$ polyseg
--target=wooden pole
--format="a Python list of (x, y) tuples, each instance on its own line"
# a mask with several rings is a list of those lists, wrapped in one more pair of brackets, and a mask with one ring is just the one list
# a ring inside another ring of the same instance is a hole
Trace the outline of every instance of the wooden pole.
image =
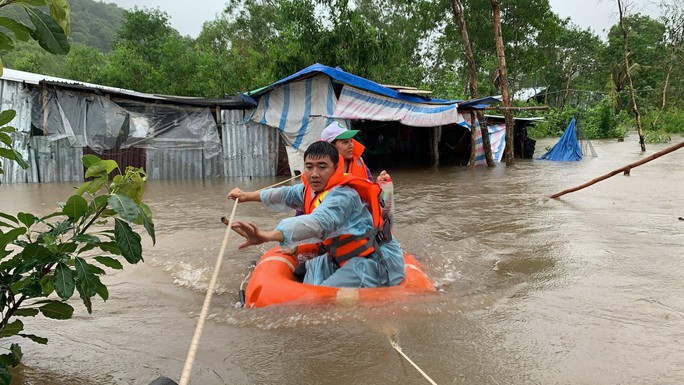
[(580, 190), (601, 181), (611, 177), (622, 172), (626, 173), (628, 175), (631, 169), (641, 165), (669, 153), (684, 147), (684, 142), (667, 148), (648, 157), (641, 160), (615, 170), (611, 172), (600, 177), (594, 179), (586, 183), (576, 187), (562, 191), (549, 197), (556, 199), (565, 194)]
[(507, 108), (504, 112), (506, 127), (506, 146), (505, 150), (506, 160), (506, 166), (514, 164), (514, 128), (513, 117), (510, 108), (511, 106), (508, 87), (508, 82), (506, 62), (501, 26), (500, 13), (500, 7), (499, 0), (490, 0), (492, 8), (493, 21), (498, 63), (499, 79), (499, 83), (501, 87), (503, 105)]
[(471, 139), (471, 150), (469, 166), (470, 170), (474, 169), (476, 153), (476, 146), (475, 123), (475, 114), (472, 110), (470, 113), (471, 121), (471, 129), (470, 133)]
[(617, 0), (619, 11), (619, 17), (620, 23), (619, 23), (623, 36), (624, 59), (625, 71), (629, 86), (632, 107), (635, 117), (641, 150), (642, 152), (646, 151), (645, 143), (640, 114), (636, 100), (635, 95), (634, 87), (631, 75), (628, 56), (629, 56), (628, 41), (628, 32), (624, 22), (623, 7), (621, 0)]
[[(463, 44), (466, 61), (468, 65), (470, 98), (474, 99), (478, 98), (477, 79), (477, 69), (475, 63), (471, 42), (469, 38), (464, 12), (464, 8), (461, 0), (451, 0), (452, 11), (459, 27)], [(495, 167), (496, 165), (492, 155), (488, 132), (485, 122), (484, 115), (481, 111), (477, 111), (477, 120), (479, 123), (483, 142), (483, 146), (488, 167)], [(475, 119), (471, 115), (471, 123), (473, 130), (475, 127)], [(471, 155), (471, 168), (473, 164), (473, 158)]]

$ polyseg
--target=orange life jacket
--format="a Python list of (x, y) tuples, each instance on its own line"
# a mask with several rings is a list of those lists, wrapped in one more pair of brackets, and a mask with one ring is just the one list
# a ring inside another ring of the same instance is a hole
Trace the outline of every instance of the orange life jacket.
[(347, 173), (361, 178), (368, 179), (369, 175), (368, 176), (367, 168), (363, 159), (361, 156), (365, 150), (365, 146), (352, 138), (353, 145), (352, 160), (350, 161), (348, 166), (345, 171)]
[(338, 186), (347, 186), (352, 188), (357, 192), (371, 214), (373, 219), (373, 228), (361, 235), (345, 234), (324, 240), (321, 244), (299, 245), (297, 249), (298, 253), (310, 252), (327, 253), (337, 265), (341, 266), (348, 260), (354, 257), (366, 257), (375, 251), (377, 246), (391, 239), (390, 223), (383, 218), (380, 197), (382, 190), (378, 184), (370, 181), (365, 177), (359, 177), (342, 172), (342, 166), (344, 161), (340, 155), (337, 169), (330, 179), (324, 190), (318, 193), (314, 192), (304, 177), (304, 203), (303, 208), (304, 214), (311, 214), (322, 202), (324, 198), (331, 189)]

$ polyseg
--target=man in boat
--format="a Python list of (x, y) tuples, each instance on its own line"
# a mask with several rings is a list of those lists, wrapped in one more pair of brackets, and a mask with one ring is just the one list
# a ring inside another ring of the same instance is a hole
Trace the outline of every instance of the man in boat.
[[(339, 153), (344, 159), (344, 172), (346, 173), (373, 181), (372, 173), (366, 165), (362, 157), (365, 147), (359, 142), (352, 138), (360, 131), (356, 130), (350, 130), (337, 122), (332, 122), (321, 132), (321, 140), (331, 143), (336, 147)], [(384, 169), (378, 177), (378, 182), (391, 180), (389, 175)]]
[(321, 140), (310, 145), (304, 155), (305, 167), (303, 184), (270, 189), (259, 192), (244, 192), (236, 187), (227, 196), (242, 202), (257, 201), (276, 211), (289, 211), (293, 209), (303, 209), (304, 215), (283, 219), (273, 231), (265, 231), (250, 223), (236, 222), (232, 227), (245, 235), (246, 241), (238, 247), (242, 248), (271, 241), (278, 241), (283, 249), (291, 249), (297, 254), (296, 246), (304, 244), (317, 244), (319, 252), (305, 263), (304, 283), (325, 286), (361, 288), (398, 285), (406, 275), (402, 250), (383, 221), (379, 219), (381, 209), (377, 200), (380, 186), (367, 180), (344, 174), (344, 163), (334, 145)]

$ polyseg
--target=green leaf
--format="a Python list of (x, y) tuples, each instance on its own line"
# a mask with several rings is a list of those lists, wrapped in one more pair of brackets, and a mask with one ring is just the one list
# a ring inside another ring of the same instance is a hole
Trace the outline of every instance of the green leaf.
[(79, 234), (81, 235), (74, 236), (71, 240), (75, 242), (86, 243), (99, 243), (100, 239), (97, 237), (93, 235), (89, 234)]
[(89, 216), (102, 208), (107, 205), (107, 201), (109, 197), (108, 195), (101, 195), (96, 197), (91, 201), (91, 202), (88, 207), (87, 216)]
[(85, 167), (88, 168), (97, 163), (101, 161), (101, 158), (100, 158), (95, 155), (89, 154), (82, 156), (82, 161)]
[(1, 112), (0, 113), (0, 125), (3, 126), (7, 124), (14, 119), (16, 115), (16, 111), (11, 109), (9, 109)]
[(0, 17), (0, 26), (5, 28), (13, 32), (16, 38), (21, 41), (28, 41), (30, 36), (29, 33), (29, 28), (13, 19), (5, 17)]
[(5, 144), (6, 146), (11, 147), (13, 142), (12, 138), (6, 133), (4, 132), (0, 132), (0, 142)]
[(68, 200), (66, 204), (63, 209), (63, 213), (67, 215), (69, 218), (74, 219), (80, 218), (82, 216), (87, 212), (88, 204), (85, 198), (78, 195), (72, 195)]
[(107, 267), (119, 270), (123, 269), (123, 265), (117, 260), (111, 257), (103, 256), (97, 256), (93, 258), (101, 264)]
[(28, 5), (33, 6), (45, 6), (49, 4), (49, 0), (16, 0), (15, 3), (19, 3)]
[(73, 273), (67, 265), (63, 263), (58, 263), (55, 269), (54, 274), (54, 286), (56, 291), (58, 295), (61, 299), (65, 300), (69, 299), (73, 295), (75, 287), (75, 283)]
[(48, 318), (61, 320), (70, 319), (72, 316), (74, 311), (73, 307), (66, 303), (62, 302), (52, 302), (47, 304), (40, 307), (39, 309), (44, 316)]
[(34, 317), (39, 314), (39, 310), (34, 308), (26, 308), (22, 309), (17, 309), (14, 313), (13, 315), (15, 316), (30, 317)]
[(19, 224), (19, 222), (16, 217), (10, 215), (2, 212), (0, 212), (0, 217), (1, 217), (5, 219), (13, 222), (17, 224)]
[[(53, 225), (51, 225), (52, 229), (49, 233), (51, 235), (54, 237), (64, 234), (72, 228), (72, 223), (71, 219), (66, 219), (66, 220), (58, 222)], [(48, 235), (48, 233), (45, 233), (44, 232), (43, 236)], [(51, 243), (54, 243), (54, 239), (53, 242)]]
[(67, 243), (62, 243), (57, 246), (58, 253), (63, 254), (68, 254), (72, 253), (76, 250), (78, 246), (76, 243), (72, 242), (65, 242)]
[(70, 33), (70, 12), (71, 12), (69, 4), (67, 0), (52, 0), (50, 7), (51, 15), (53, 19), (57, 21), (62, 28), (67, 37)]
[(3, 51), (10, 51), (14, 50), (14, 43), (12, 39), (6, 34), (2, 32), (0, 32), (0, 50)]
[(109, 297), (109, 293), (107, 287), (101, 282), (99, 277), (95, 276), (95, 283), (97, 291), (97, 294), (104, 300), (102, 301), (107, 301)]
[(152, 221), (151, 211), (149, 207), (145, 203), (141, 202), (139, 205), (140, 209), (140, 215), (142, 218), (142, 223), (148, 234), (152, 240), (154, 245), (156, 244), (156, 240), (154, 224)]
[(48, 339), (44, 337), (40, 337), (32, 334), (21, 334), (20, 332), (19, 336), (30, 339), (35, 342), (40, 344), (45, 345), (48, 343)]
[(2, 338), (11, 336), (16, 335), (21, 332), (24, 328), (24, 327), (23, 323), (19, 320), (15, 320), (14, 322), (10, 323), (3, 328), (0, 332), (0, 338)]
[(135, 264), (142, 260), (142, 249), (140, 236), (131, 229), (129, 224), (119, 219), (115, 219), (115, 233), (116, 243), (125, 259), (131, 264)]
[(0, 385), (11, 385), (11, 381), (12, 377), (8, 369), (9, 366), (17, 366), (5, 362), (11, 361), (12, 354), (5, 354), (0, 356)]
[(87, 310), (90, 315), (92, 312), (92, 304), (91, 297), (87, 296), (82, 290), (81, 286), (77, 286), (78, 291), (83, 303)]
[(15, 127), (9, 126), (3, 126), (5, 127), (0, 127), (0, 132), (7, 133), (13, 133), (17, 131)]
[(61, 55), (65, 55), (69, 52), (70, 47), (63, 29), (52, 17), (37, 9), (33, 8), (25, 8), (26, 11), (36, 29), (32, 31), (32, 37), (37, 40), (42, 48), (51, 53)]
[(50, 274), (43, 276), (40, 281), (43, 296), (49, 296), (54, 290), (55, 292), (55, 287), (54, 285), (55, 279), (54, 275), (48, 275)]
[(13, 150), (15, 158), (15, 160), (19, 166), (23, 168), (23, 169), (27, 169), (29, 167), (28, 163), (24, 160), (22, 154), (15, 150)]
[(122, 255), (121, 249), (117, 246), (116, 242), (104, 242), (98, 245), (98, 247), (102, 250), (109, 253), (116, 255)]
[[(17, 343), (13, 343), (10, 347), (10, 353), (6, 354), (0, 355), (0, 384), (5, 385), (9, 385), (11, 380), (11, 374), (7, 371), (7, 367), (11, 366), (13, 367), (18, 365), (21, 361), (23, 354), (20, 347)], [(6, 382), (2, 382), (6, 380)]]
[(128, 197), (124, 195), (120, 194), (113, 194), (109, 196), (108, 202), (111, 206), (119, 215), (123, 219), (127, 221), (132, 222), (136, 220), (139, 214), (139, 210), (138, 206), (135, 201)]
[(82, 294), (88, 297), (92, 297), (97, 293), (93, 277), (95, 277), (95, 275), (90, 268), (86, 261), (79, 257), (75, 257), (74, 261), (77, 274), (78, 285), (80, 286)]
[(102, 160), (94, 164), (93, 164), (87, 168), (85, 175), (86, 178), (97, 176), (105, 176), (112, 172), (114, 169), (118, 168), (118, 164), (113, 160)]
[(0, 250), (4, 250), (7, 245), (15, 240), (21, 235), (25, 234), (27, 230), (27, 229), (23, 227), (19, 227), (11, 230), (6, 233), (2, 235), (0, 235)]
[(28, 228), (30, 227), (40, 219), (38, 218), (32, 214), (28, 213), (21, 212), (17, 214), (17, 219), (21, 222)]
[(45, 247), (37, 243), (31, 243), (24, 247), (23, 251), (21, 253), (24, 260), (40, 260), (51, 255), (51, 252)]
[(15, 154), (13, 149), (7, 148), (0, 148), (0, 157), (2, 157), (11, 160), (15, 160), (16, 155)]

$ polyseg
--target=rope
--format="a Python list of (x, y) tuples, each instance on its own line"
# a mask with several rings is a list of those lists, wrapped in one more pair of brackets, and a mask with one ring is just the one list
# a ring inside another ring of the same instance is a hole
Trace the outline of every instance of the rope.
[[(187, 385), (192, 368), (199, 345), (204, 326), (206, 322), (211, 301), (224, 255), (237, 206), (239, 200), (236, 199), (229, 218), (224, 236), (219, 253), (207, 291), (195, 331), (186, 360), (180, 380), (179, 385)], [(258, 190), (259, 191), (281, 185), (300, 177), (300, 174), (289, 179)]]
[(435, 381), (434, 381), (404, 353), (403, 352), (400, 346), (394, 341), (390, 339), (389, 341), (392, 347), (404, 358), (429, 382), (433, 385), (437, 385)]

